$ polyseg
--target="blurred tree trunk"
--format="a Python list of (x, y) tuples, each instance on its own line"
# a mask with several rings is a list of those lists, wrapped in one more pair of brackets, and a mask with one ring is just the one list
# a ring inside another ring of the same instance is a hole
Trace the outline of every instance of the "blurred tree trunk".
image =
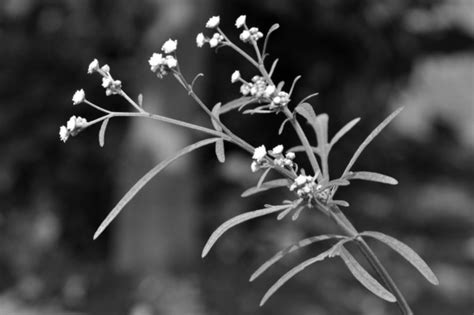
[[(154, 179), (136, 196), (119, 217), (115, 230), (113, 245), (113, 262), (116, 270), (143, 276), (152, 274), (164, 279), (177, 272), (188, 272), (198, 262), (200, 243), (197, 242), (198, 208), (195, 203), (195, 190), (198, 180), (194, 175), (192, 157), (186, 157), (177, 161)], [(156, 0), (157, 18), (149, 30), (144, 45), (137, 50), (139, 60), (134, 91), (143, 92), (144, 98), (144, 106), (148, 111), (192, 122), (198, 111), (197, 105), (193, 104), (185, 91), (171, 75), (162, 80), (158, 79), (150, 72), (147, 61), (153, 52), (160, 52), (162, 44), (169, 38), (178, 39), (178, 60), (183, 71), (190, 81), (198, 72), (204, 71), (202, 51), (195, 46), (195, 37), (200, 27), (204, 28), (205, 16), (210, 0)], [(120, 164), (119, 194), (124, 194), (138, 179), (159, 162), (171, 156), (181, 148), (192, 143), (194, 135), (188, 130), (154, 121), (131, 119), (129, 132), (125, 140)]]

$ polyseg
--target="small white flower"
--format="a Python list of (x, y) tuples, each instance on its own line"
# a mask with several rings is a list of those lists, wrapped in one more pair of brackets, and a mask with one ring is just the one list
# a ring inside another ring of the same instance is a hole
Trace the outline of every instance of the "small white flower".
[(306, 176), (302, 175), (299, 175), (299, 176), (295, 178), (294, 183), (298, 186), (300, 186), (306, 183), (307, 179), (306, 180)]
[(264, 92), (264, 96), (267, 97), (269, 97), (275, 92), (276, 88), (274, 85), (268, 85), (265, 90)]
[(76, 119), (75, 124), (75, 129), (79, 129), (84, 127), (87, 123), (87, 120), (84, 118), (78, 116)]
[(109, 87), (113, 82), (113, 80), (109, 77), (103, 77), (102, 80), (102, 86), (105, 88), (109, 88)]
[(73, 105), (76, 105), (82, 103), (85, 99), (85, 93), (83, 89), (79, 90), (77, 90), (74, 94), (72, 99), (73, 103)]
[(196, 43), (198, 47), (202, 47), (203, 46), (205, 42), (205, 38), (203, 34), (204, 33), (199, 33), (196, 37)]
[(220, 17), (218, 16), (214, 16), (210, 18), (206, 24), (206, 28), (214, 28), (218, 26), (220, 22)]
[(59, 132), (60, 140), (64, 142), (64, 144), (67, 140), (69, 136), (69, 134), (67, 128), (65, 126), (61, 126)]
[(110, 66), (107, 64), (105, 64), (105, 65), (101, 67), (101, 70), (105, 72), (105, 73), (109, 73), (110, 71)]
[(210, 39), (209, 42), (210, 47), (212, 48), (216, 47), (219, 43), (218, 39), (213, 37), (213, 38)]
[(287, 152), (285, 156), (287, 159), (293, 160), (295, 157), (295, 153), (293, 152)]
[(245, 24), (246, 20), (246, 16), (244, 15), (242, 15), (238, 17), (235, 23), (235, 26), (238, 28), (242, 27)]
[(280, 154), (282, 153), (284, 148), (283, 145), (282, 146), (281, 144), (276, 146), (272, 149), (272, 153), (275, 154)]
[(255, 161), (254, 160), (251, 164), (251, 171), (254, 172), (258, 171), (260, 167), (259, 166), (257, 162)]
[(241, 76), (239, 71), (237, 70), (233, 72), (231, 78), (231, 83), (233, 83), (237, 82), (240, 78)]
[(249, 31), (248, 30), (244, 30), (239, 36), (240, 40), (244, 42), (250, 41), (249, 40), (251, 35)]
[(76, 126), (76, 118), (75, 116), (71, 116), (67, 123), (67, 130), (70, 131), (74, 130)]
[(262, 145), (256, 148), (255, 149), (254, 153), (252, 158), (258, 162), (259, 161), (260, 161), (266, 156), (267, 152), (267, 151), (264, 145)]
[(245, 96), (249, 94), (250, 92), (250, 86), (246, 83), (245, 83), (241, 85), (240, 90), (241, 94)]
[(164, 59), (162, 55), (163, 54), (154, 53), (153, 54), (148, 61), (151, 69), (151, 71), (155, 72), (159, 66), (160, 66), (164, 63)]
[(164, 43), (162, 47), (162, 51), (167, 54), (171, 53), (175, 51), (176, 51), (177, 47), (177, 40), (168, 39), (165, 43)]
[(175, 58), (172, 56), (168, 55), (168, 57), (167, 55), (165, 61), (166, 65), (170, 68), (173, 68), (177, 66), (177, 62), (176, 58)]
[(90, 74), (94, 73), (93, 72), (98, 70), (99, 68), (99, 63), (97, 59), (95, 59), (89, 64), (87, 73)]

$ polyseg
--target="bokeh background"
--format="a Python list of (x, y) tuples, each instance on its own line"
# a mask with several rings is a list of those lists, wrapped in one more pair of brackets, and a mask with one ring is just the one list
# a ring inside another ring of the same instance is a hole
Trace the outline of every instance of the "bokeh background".
[[(276, 21), (282, 27), (272, 35), (269, 47), (270, 58), (280, 58), (275, 77), (288, 83), (301, 74), (293, 99), (297, 100), (316, 90), (320, 95), (311, 102), (318, 113), (329, 113), (331, 134), (355, 116), (363, 119), (333, 150), (331, 162), (332, 174), (339, 174), (358, 145), (380, 121), (398, 106), (406, 106), (401, 115), (369, 146), (356, 165), (357, 170), (379, 171), (398, 178), (398, 187), (359, 182), (337, 192), (352, 205), (345, 212), (360, 230), (376, 230), (395, 236), (415, 248), (439, 276), (440, 286), (432, 286), (399, 256), (380, 244), (371, 243), (418, 315), (473, 314), (474, 305), (474, 1), (470, 0), (330, 0), (307, 1), (115, 0), (1, 0), (0, 11), (0, 315), (72, 314), (97, 315), (248, 315), (253, 314), (278, 315), (399, 314), (396, 306), (377, 299), (357, 283), (339, 260), (328, 260), (308, 268), (283, 287), (262, 309), (257, 304), (268, 287), (293, 265), (325, 249), (317, 244), (287, 258), (254, 283), (247, 283), (248, 276), (277, 250), (306, 236), (336, 231), (326, 216), (306, 211), (297, 222), (277, 221), (269, 217), (240, 226), (223, 237), (206, 260), (200, 260), (200, 251), (207, 237), (221, 222), (239, 213), (280, 201), (286, 196), (281, 191), (241, 200), (240, 193), (257, 179), (249, 170), (249, 156), (228, 145), (226, 165), (217, 163), (212, 148), (197, 151), (159, 176), (130, 203), (117, 220), (96, 242), (91, 239), (96, 227), (128, 188), (153, 165), (202, 135), (155, 123), (118, 119), (110, 122), (104, 149), (97, 144), (97, 128), (92, 128), (63, 144), (58, 140), (58, 128), (73, 114), (92, 119), (99, 113), (82, 105), (72, 107), (71, 98), (75, 89), (84, 88), (88, 98), (106, 107), (121, 110), (130, 109), (119, 97), (105, 97), (99, 77), (86, 75), (87, 66), (94, 57), (109, 65), (131, 95), (143, 94), (146, 109), (203, 125), (210, 123), (171, 77), (159, 82), (148, 69), (147, 59), (170, 37), (179, 39), (178, 58), (187, 77), (204, 72), (196, 88), (210, 106), (238, 97), (238, 86), (230, 84), (230, 74), (237, 68), (247, 77), (254, 75), (253, 69), (228, 49), (213, 50), (195, 47), (194, 39), (210, 16), (220, 14), (223, 28), (233, 39), (239, 36), (233, 24), (238, 15), (247, 13), (247, 23), (266, 31)], [(224, 121), (253, 145), (296, 144), (295, 135), (288, 129), (281, 138), (276, 133), (281, 117), (229, 115)]]

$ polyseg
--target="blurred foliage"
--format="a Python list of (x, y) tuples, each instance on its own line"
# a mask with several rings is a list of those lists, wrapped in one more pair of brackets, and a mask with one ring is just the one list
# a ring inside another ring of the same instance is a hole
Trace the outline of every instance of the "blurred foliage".
[[(0, 287), (3, 301), (6, 297), (35, 305), (53, 303), (94, 314), (124, 314), (133, 301), (133, 281), (107, 271), (108, 250), (106, 239), (91, 243), (92, 232), (113, 203), (112, 192), (117, 157), (127, 122), (116, 122), (109, 131), (106, 148), (99, 149), (95, 132), (86, 132), (66, 146), (58, 141), (58, 128), (73, 112), (70, 99), (74, 90), (82, 87), (100, 104), (114, 103), (82, 69), (95, 57), (114, 64), (114, 70), (123, 82), (132, 82), (135, 50), (141, 45), (143, 33), (154, 18), (148, 1), (112, 1), (11, 0), (0, 3), (0, 143)], [(330, 133), (352, 118), (360, 116), (363, 120), (333, 151), (331, 170), (339, 174), (357, 145), (390, 110), (395, 96), (410, 83), (411, 72), (419, 61), (430, 56), (474, 52), (474, 34), (469, 29), (445, 19), (440, 27), (423, 28), (420, 12), (437, 16), (446, 2), (425, 0), (407, 1), (388, 0), (248, 1), (231, 0), (218, 4), (224, 29), (237, 39), (233, 24), (238, 15), (247, 14), (248, 23), (266, 30), (277, 21), (282, 27), (272, 35), (269, 48), (270, 58), (280, 58), (275, 77), (290, 84), (295, 76), (302, 75), (292, 99), (298, 100), (315, 91), (320, 93), (313, 103), (317, 112), (330, 114)], [(391, 127), (371, 144), (357, 164), (358, 170), (379, 171), (396, 177), (400, 183), (396, 188), (361, 183), (339, 191), (352, 204), (347, 213), (360, 230), (378, 230), (399, 237), (418, 250), (439, 276), (442, 286), (433, 289), (395, 254), (382, 247), (375, 247), (419, 314), (462, 314), (474, 309), (472, 281), (474, 256), (473, 192), (474, 187), (473, 148), (462, 143), (451, 121), (435, 116), (430, 131), (424, 139), (403, 136)], [(210, 314), (395, 314), (394, 308), (372, 297), (352, 279), (339, 262), (318, 264), (294, 279), (263, 308), (257, 309), (258, 302), (265, 289), (294, 263), (322, 249), (316, 245), (286, 261), (255, 283), (249, 284), (246, 277), (276, 250), (304, 236), (333, 231), (326, 219), (318, 214), (305, 213), (296, 224), (266, 219), (240, 228), (223, 239), (212, 256), (198, 267), (203, 298)], [(255, 179), (241, 175), (248, 172), (248, 164), (238, 152), (230, 152), (227, 165), (216, 164), (211, 151), (202, 153), (202, 240), (206, 238), (214, 227), (237, 212), (259, 208), (265, 202), (279, 201), (284, 196), (268, 194), (240, 201), (240, 193)], [(254, 74), (245, 62), (222, 48), (217, 55), (209, 52), (213, 59), (209, 71), (207, 100), (226, 101), (238, 95), (236, 87), (229, 84), (230, 75), (236, 68), (249, 77)], [(264, 143), (269, 147), (281, 143), (290, 146), (297, 140), (288, 128), (282, 139), (276, 133), (281, 117), (238, 117), (230, 115), (226, 122), (254, 144)], [(92, 117), (95, 112), (79, 107), (74, 109), (75, 114)]]

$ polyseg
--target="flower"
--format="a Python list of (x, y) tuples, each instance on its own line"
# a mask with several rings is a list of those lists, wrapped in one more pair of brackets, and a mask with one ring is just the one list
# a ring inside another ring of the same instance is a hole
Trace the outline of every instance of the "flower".
[(235, 25), (238, 28), (242, 27), (245, 23), (246, 21), (246, 16), (244, 15), (239, 16), (236, 20)]
[(169, 68), (173, 68), (177, 66), (177, 61), (175, 57), (168, 55), (165, 59), (165, 63)]
[(220, 17), (218, 16), (214, 16), (210, 18), (206, 24), (206, 28), (215, 28), (219, 25), (220, 21)]
[(249, 31), (248, 30), (244, 30), (239, 36), (240, 40), (244, 42), (250, 41), (249, 40), (251, 35)]
[(281, 144), (276, 146), (271, 150), (272, 152), (272, 154), (280, 154), (282, 153), (284, 148), (283, 145), (282, 146)]
[(87, 120), (81, 117), (72, 116), (68, 121), (66, 125), (67, 126), (61, 126), (59, 130), (59, 136), (61, 141), (66, 142), (69, 137), (70, 136), (74, 136), (78, 134), (82, 129), (86, 127), (87, 123)]
[(260, 147), (255, 148), (254, 153), (252, 158), (258, 162), (260, 162), (266, 155), (267, 151), (264, 145), (258, 146)]
[(295, 153), (293, 152), (287, 152), (285, 156), (287, 159), (293, 160), (295, 157)]
[(239, 80), (241, 76), (239, 71), (237, 70), (233, 72), (231, 78), (231, 83), (234, 83)]
[(250, 92), (250, 85), (246, 83), (245, 83), (241, 85), (240, 90), (241, 94), (245, 96), (247, 96)]
[(251, 171), (254, 172), (258, 171), (260, 167), (259, 168), (259, 164), (255, 161), (254, 160), (251, 164)]
[(269, 97), (275, 92), (276, 88), (274, 85), (268, 85), (264, 91), (264, 93), (263, 93), (265, 97)]
[(315, 181), (315, 177), (314, 177), (301, 174), (297, 177), (296, 177), (293, 183), (288, 190), (293, 191), (297, 188), (297, 193), (299, 197), (303, 197), (303, 198), (307, 197), (312, 198), (312, 197), (311, 193), (316, 190), (319, 189), (320, 185), (316, 185)]
[(105, 65), (101, 67), (101, 70), (106, 73), (109, 73), (110, 71), (110, 66), (107, 64), (105, 64)]
[(214, 33), (213, 37), (209, 40), (209, 44), (212, 49), (222, 42), (223, 38), (224, 39), (222, 35), (218, 33)]
[(99, 68), (99, 63), (97, 59), (95, 59), (89, 64), (87, 73), (90, 74), (94, 73), (93, 72), (98, 70)]
[(162, 51), (167, 54), (171, 53), (175, 51), (176, 51), (177, 47), (177, 40), (168, 39), (163, 45), (162, 47)]
[(73, 104), (74, 105), (76, 105), (82, 103), (85, 99), (85, 93), (83, 89), (79, 90), (77, 90), (74, 94), (72, 98)]
[(197, 46), (201, 48), (204, 44), (205, 42), (205, 38), (203, 34), (204, 33), (199, 33), (196, 37), (196, 42)]
[(65, 126), (61, 126), (59, 132), (60, 140), (64, 142), (64, 144), (67, 140), (69, 136), (67, 128)]
[(151, 68), (151, 71), (155, 72), (158, 68), (160, 66), (164, 63), (164, 59), (162, 55), (163, 54), (154, 53), (153, 54), (148, 61)]
[(102, 80), (102, 86), (105, 88), (107, 88), (112, 84), (113, 80), (112, 78), (108, 77), (103, 77)]

